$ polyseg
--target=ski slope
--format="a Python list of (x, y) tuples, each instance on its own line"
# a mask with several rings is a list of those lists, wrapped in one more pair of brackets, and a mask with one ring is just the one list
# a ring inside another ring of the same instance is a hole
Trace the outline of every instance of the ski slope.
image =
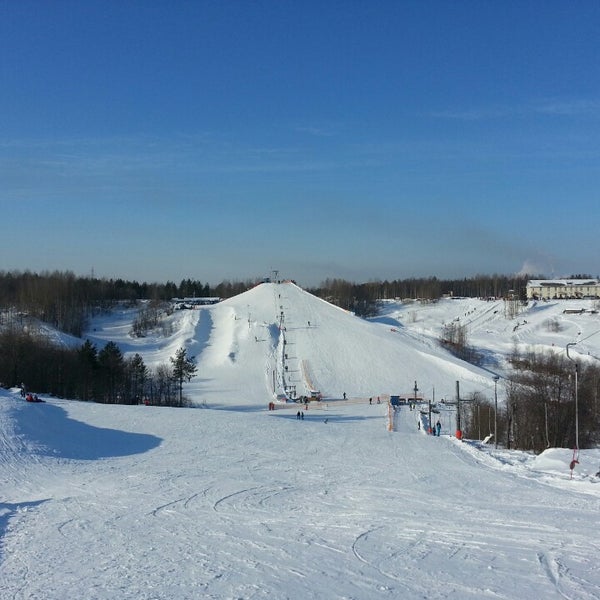
[(299, 598), (562, 598), (593, 599), (600, 595), (599, 546), (595, 532), (600, 504), (595, 482), (568, 479), (566, 467), (542, 478), (455, 440), (444, 431), (441, 437), (426, 436), (416, 426), (415, 413), (403, 408), (396, 431), (388, 431), (385, 405), (328, 403), (326, 410), (307, 410), (303, 422), (295, 419), (295, 410), (209, 410), (97, 405), (49, 399), (46, 404), (29, 405), (15, 395), (3, 394), (0, 410), (2, 497), (2, 542), (0, 558), (0, 587), (3, 598), (88, 599)]
[[(170, 327), (138, 340), (129, 336), (133, 312), (127, 308), (94, 321), (87, 337), (99, 345), (111, 338), (126, 352), (139, 352), (149, 366), (166, 362), (182, 344), (197, 358), (199, 376), (186, 387), (186, 393), (201, 409), (102, 405), (49, 398), (41, 405), (21, 401), (17, 390), (0, 390), (0, 587), (3, 599), (263, 599), (493, 598), (498, 599), (546, 598), (589, 600), (600, 597), (600, 546), (596, 534), (600, 504), (600, 450), (583, 451), (571, 480), (568, 449), (550, 449), (538, 457), (455, 440), (452, 415), (442, 415), (442, 436), (427, 436), (417, 422), (419, 412), (402, 407), (390, 427), (387, 404), (368, 403), (368, 397), (411, 390), (416, 378), (422, 390), (453, 393), (456, 379), (465, 391), (487, 389), (491, 373), (457, 361), (437, 346), (435, 336), (446, 319), (470, 318), (470, 337), (486, 344), (491, 362), (503, 368), (503, 351), (515, 341), (561, 350), (576, 330), (593, 361), (597, 315), (563, 315), (561, 307), (533, 306), (516, 320), (528, 322), (518, 328), (485, 302), (446, 300), (432, 305), (394, 304), (370, 323), (311, 296), (293, 284), (265, 284), (213, 307), (174, 313)], [(317, 385), (326, 398), (304, 410), (304, 420), (296, 419), (299, 404), (278, 405), (277, 411), (267, 411), (267, 403), (293, 380), (302, 389)], [(561, 328), (552, 334), (544, 323), (549, 317), (561, 320)]]
[(433, 341), (422, 335), (377, 322), (367, 321), (313, 296), (292, 283), (262, 284), (245, 293), (217, 304), (192, 311), (178, 311), (174, 317), (173, 336), (132, 339), (125, 323), (133, 319), (130, 308), (116, 319), (106, 323), (99, 319), (85, 336), (101, 348), (109, 340), (116, 341), (125, 353), (140, 352), (149, 367), (169, 360), (179, 346), (186, 346), (189, 355), (196, 358), (199, 376), (186, 387), (186, 394), (197, 404), (267, 404), (275, 395), (288, 393), (290, 387), (296, 388), (296, 396), (308, 395), (313, 388), (327, 397), (341, 398), (344, 392), (350, 397), (363, 398), (387, 394), (412, 392), (416, 381), (422, 393), (430, 395), (435, 390), (438, 398), (455, 396), (455, 381), (460, 380), (466, 394), (487, 387), (491, 380), (490, 373), (454, 358)]

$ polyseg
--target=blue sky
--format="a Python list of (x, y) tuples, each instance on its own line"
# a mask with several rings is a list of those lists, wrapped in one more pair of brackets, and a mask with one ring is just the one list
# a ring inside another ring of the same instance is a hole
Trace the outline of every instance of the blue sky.
[(527, 272), (552, 276), (600, 272), (600, 3), (595, 1), (267, 1), (38, 1), (0, 2), (0, 270), (60, 270), (145, 281), (177, 281), (189, 277), (214, 284), (224, 279), (255, 279), (275, 269), (304, 285), (315, 285), (330, 276), (360, 281), (418, 276), (467, 277), (476, 274)]

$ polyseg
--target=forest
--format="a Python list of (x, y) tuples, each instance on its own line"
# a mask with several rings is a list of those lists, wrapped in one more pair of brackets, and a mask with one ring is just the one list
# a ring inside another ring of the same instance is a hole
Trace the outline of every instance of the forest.
[[(514, 351), (508, 359), (514, 371), (505, 382), (507, 391), (506, 404), (495, 414), (495, 404), (487, 398), (476, 394), (461, 403), (461, 416), (466, 437), (470, 439), (482, 439), (483, 435), (497, 428), (499, 446), (503, 447), (540, 452), (550, 447), (583, 448), (595, 447), (600, 441), (600, 406), (598, 400), (600, 393), (600, 368), (594, 364), (576, 365), (578, 378), (576, 391), (573, 363), (564, 357), (555, 353), (530, 351), (525, 354)], [(578, 426), (577, 431), (574, 418), (574, 400), (576, 393), (578, 398), (577, 408)]]

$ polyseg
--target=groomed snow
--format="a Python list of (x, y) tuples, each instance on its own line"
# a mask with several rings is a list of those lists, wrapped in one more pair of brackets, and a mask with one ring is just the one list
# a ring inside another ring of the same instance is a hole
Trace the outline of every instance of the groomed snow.
[[(417, 425), (417, 412), (403, 407), (390, 425), (386, 403), (369, 405), (368, 396), (411, 391), (416, 379), (424, 393), (451, 396), (457, 379), (465, 391), (490, 391), (490, 371), (471, 367), (446, 355), (434, 342), (444, 319), (472, 319), (470, 335), (488, 348), (492, 363), (501, 371), (504, 349), (520, 334), (520, 343), (562, 348), (576, 328), (586, 355), (593, 361), (597, 315), (585, 315), (551, 336), (541, 313), (563, 314), (557, 309), (532, 306), (520, 330), (488, 303), (449, 301), (430, 306), (396, 305), (371, 324), (310, 296), (292, 284), (267, 284), (213, 307), (175, 313), (171, 334), (133, 340), (127, 333), (133, 314), (125, 312), (96, 321), (87, 336), (100, 345), (112, 338), (127, 352), (140, 352), (149, 366), (166, 361), (183, 344), (198, 360), (198, 376), (185, 391), (201, 408), (175, 409), (94, 404), (47, 398), (45, 404), (25, 404), (15, 390), (0, 392), (0, 532), (0, 587), (3, 599), (275, 599), (468, 598), (479, 599), (566, 598), (586, 600), (600, 597), (598, 524), (600, 451), (584, 451), (571, 479), (569, 449), (550, 449), (538, 457), (455, 439), (452, 415), (443, 415), (442, 437), (427, 436)], [(300, 405), (266, 410), (283, 378), (291, 378), (300, 386), (317, 386), (328, 397), (305, 411), (304, 421), (296, 418)], [(285, 332), (278, 327), (283, 309)], [(352, 400), (340, 401), (343, 391)]]

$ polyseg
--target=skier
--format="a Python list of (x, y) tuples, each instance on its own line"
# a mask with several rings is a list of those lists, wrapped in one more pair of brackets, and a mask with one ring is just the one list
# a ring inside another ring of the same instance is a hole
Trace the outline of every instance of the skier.
[(439, 420), (438, 420), (436, 424), (436, 429), (438, 438), (440, 436), (441, 428), (441, 424)]

